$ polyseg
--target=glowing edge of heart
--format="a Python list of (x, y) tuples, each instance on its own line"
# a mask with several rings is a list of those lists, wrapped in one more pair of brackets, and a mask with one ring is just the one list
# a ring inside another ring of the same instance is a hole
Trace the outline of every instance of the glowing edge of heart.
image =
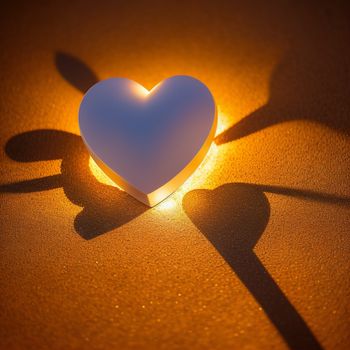
[[(206, 155), (198, 167), (179, 188), (162, 201), (155, 206), (154, 208), (161, 211), (174, 209), (180, 202), (180, 206), (183, 197), (187, 192), (195, 188), (201, 187), (205, 182), (208, 175), (213, 169), (217, 159), (219, 150), (218, 146), (213, 141)], [(89, 162), (89, 167), (91, 172), (98, 181), (103, 184), (115, 187), (122, 191), (125, 191), (119, 186), (107, 175), (103, 171), (90, 155)], [(219, 110), (217, 118), (217, 126), (215, 136), (224, 131), (229, 123), (228, 117)], [(139, 92), (146, 96), (151, 92), (144, 88), (145, 89)], [(151, 90), (155, 90), (156, 86)]]

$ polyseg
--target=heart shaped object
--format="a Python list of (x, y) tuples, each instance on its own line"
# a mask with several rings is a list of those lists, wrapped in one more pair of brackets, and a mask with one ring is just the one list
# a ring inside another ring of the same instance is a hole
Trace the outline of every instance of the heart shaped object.
[(128, 79), (120, 78), (112, 78), (99, 82), (89, 89), (82, 100), (79, 111), (79, 124), (82, 137), (92, 157), (100, 167), (113, 181), (127, 192), (142, 202), (150, 206), (156, 205), (179, 187), (199, 165), (208, 151), (216, 130), (217, 116), (215, 102), (208, 88), (198, 80), (188, 76), (174, 76), (163, 81), (149, 91), (139, 84)]

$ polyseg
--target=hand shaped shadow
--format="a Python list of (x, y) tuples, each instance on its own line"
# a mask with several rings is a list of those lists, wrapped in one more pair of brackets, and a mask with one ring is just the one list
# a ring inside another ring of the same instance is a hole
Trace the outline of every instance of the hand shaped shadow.
[(322, 33), (322, 43), (315, 44), (312, 37), (308, 38), (306, 33), (299, 43), (286, 54), (282, 60), (275, 68), (272, 74), (269, 87), (270, 95), (267, 103), (242, 119), (237, 123), (216, 137), (216, 144), (224, 144), (241, 138), (274, 125), (295, 120), (307, 120), (321, 124), (346, 135), (350, 135), (350, 87), (348, 75), (349, 49), (348, 41), (339, 42), (338, 38), (334, 39), (330, 33)]
[[(34, 130), (14, 136), (8, 141), (5, 147), (5, 152), (11, 159), (21, 162), (30, 162), (56, 160), (62, 159), (61, 174), (20, 182), (0, 186), (0, 192), (20, 193), (42, 191), (62, 187), (67, 198), (73, 203), (84, 208), (76, 217), (74, 223), (75, 230), (85, 239), (90, 239), (121, 226), (146, 211), (148, 207), (142, 204), (124, 192), (114, 187), (102, 184), (96, 180), (89, 168), (89, 155), (80, 137), (71, 133), (57, 130)], [(80, 61), (73, 57), (59, 52), (56, 56), (56, 66), (63, 76), (81, 91), (85, 91), (97, 81), (95, 74)]]

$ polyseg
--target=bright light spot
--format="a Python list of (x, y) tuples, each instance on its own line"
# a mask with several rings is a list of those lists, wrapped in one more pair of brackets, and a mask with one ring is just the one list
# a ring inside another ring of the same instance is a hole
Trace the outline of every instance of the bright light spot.
[(159, 83), (152, 88), (151, 90), (147, 90), (144, 86), (141, 85), (136, 83), (133, 87), (135, 94), (143, 98), (147, 97), (156, 90), (157, 90), (161, 83)]
[(146, 97), (150, 92), (150, 91), (146, 89), (146, 88), (141, 85), (136, 83), (136, 84), (133, 85), (133, 89), (135, 93), (136, 94), (141, 97)]
[(170, 210), (176, 207), (177, 205), (177, 203), (175, 199), (170, 196), (164, 200), (158, 204), (157, 203), (156, 208), (162, 211)]

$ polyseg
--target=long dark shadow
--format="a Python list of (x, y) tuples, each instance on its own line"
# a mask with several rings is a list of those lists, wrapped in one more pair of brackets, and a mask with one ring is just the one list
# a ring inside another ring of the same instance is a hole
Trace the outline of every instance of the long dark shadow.
[(254, 247), (267, 226), (270, 214), (270, 205), (262, 189), (257, 186), (240, 183), (233, 183), (221, 186), (213, 190), (195, 190), (186, 194), (183, 200), (183, 206), (186, 213), (191, 220), (218, 251), (234, 271), (256, 300), (262, 307), (269, 318), (291, 349), (295, 350), (306, 349), (311, 350), (322, 349), (320, 344), (306, 323), (268, 272), (253, 251)]

